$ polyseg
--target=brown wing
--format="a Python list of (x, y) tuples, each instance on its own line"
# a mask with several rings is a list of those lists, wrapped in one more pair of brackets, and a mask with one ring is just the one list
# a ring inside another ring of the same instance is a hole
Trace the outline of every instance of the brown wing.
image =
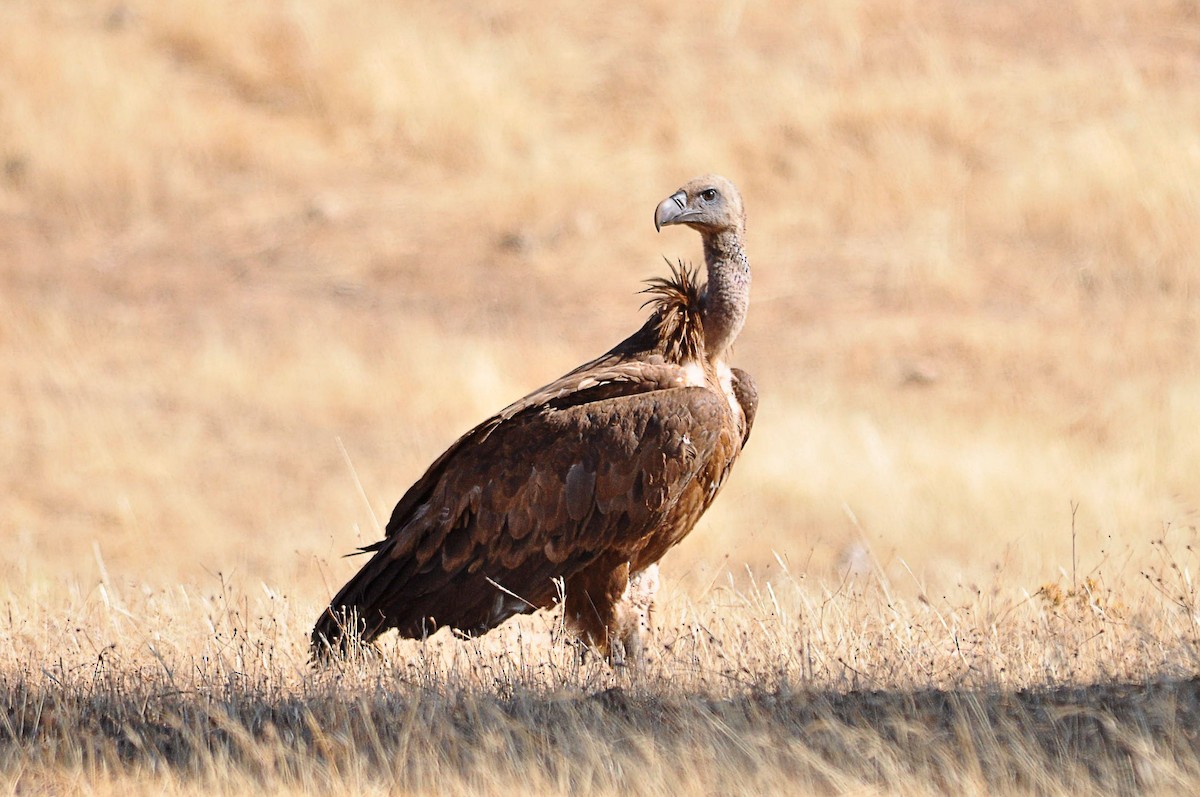
[(421, 636), (443, 625), (479, 633), (513, 614), (552, 604), (556, 596), (555, 578), (567, 578), (606, 551), (638, 551), (715, 448), (727, 406), (723, 397), (701, 387), (683, 387), (680, 367), (634, 362), (570, 374), (476, 427), (442, 455), (399, 502), (387, 527), (387, 538), (370, 547), (375, 555), (338, 594), (313, 630), (314, 649), (341, 645), (343, 617), (355, 615), (365, 640), (395, 626), (405, 636)]
[(742, 412), (741, 420), (727, 413), (711, 453), (701, 465), (694, 478), (683, 487), (680, 496), (666, 516), (633, 559), (631, 570), (637, 572), (657, 562), (671, 548), (688, 535), (719, 493), (748, 439), (757, 409), (757, 391), (753, 379), (744, 370), (733, 368), (732, 373), (732, 390)]
[(742, 447), (747, 441), (751, 431), (758, 407), (758, 396), (756, 384), (750, 374), (739, 368), (732, 368), (732, 387), (735, 397), (742, 409), (744, 420), (742, 435)]

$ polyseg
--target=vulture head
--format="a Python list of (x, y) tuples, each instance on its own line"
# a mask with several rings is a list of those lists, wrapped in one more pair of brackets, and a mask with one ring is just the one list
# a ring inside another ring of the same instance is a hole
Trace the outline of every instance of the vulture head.
[(655, 212), (656, 231), (667, 225), (683, 224), (691, 227), (704, 235), (732, 232), (740, 235), (744, 228), (742, 200), (734, 185), (726, 178), (716, 175), (706, 175), (693, 179), (659, 204)]

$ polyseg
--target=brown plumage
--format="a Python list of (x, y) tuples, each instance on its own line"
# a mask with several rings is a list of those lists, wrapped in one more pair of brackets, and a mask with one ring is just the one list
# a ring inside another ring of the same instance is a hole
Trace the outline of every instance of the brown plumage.
[(725, 364), (724, 357), (746, 317), (750, 272), (741, 241), (744, 225), (740, 196), (730, 182), (714, 175), (694, 179), (658, 206), (655, 225), (686, 224), (702, 233), (709, 281), (703, 290), (684, 266), (649, 282), (651, 315), (642, 328), (608, 352), (512, 404), (465, 434), (437, 459), (396, 505), (382, 540), (361, 550), (374, 554), (317, 619), (312, 638), (314, 656), (345, 650), (354, 637), (368, 642), (392, 627), (407, 637), (422, 637), (445, 625), (469, 634), (484, 633), (513, 615), (549, 606), (565, 597), (565, 618), (577, 634), (600, 652), (639, 656), (657, 584), (657, 560), (689, 532), (715, 497), (749, 435), (758, 399), (750, 376)]

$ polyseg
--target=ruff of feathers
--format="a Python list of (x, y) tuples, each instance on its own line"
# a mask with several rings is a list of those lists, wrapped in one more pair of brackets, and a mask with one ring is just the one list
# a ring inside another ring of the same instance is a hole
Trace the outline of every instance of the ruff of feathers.
[(696, 278), (698, 270), (680, 261), (676, 265), (667, 260), (671, 273), (670, 277), (657, 277), (646, 280), (647, 287), (640, 292), (651, 296), (641, 307), (653, 307), (653, 312), (646, 326), (653, 329), (653, 336), (666, 359), (676, 363), (702, 362), (704, 358), (704, 330), (702, 316), (703, 291)]

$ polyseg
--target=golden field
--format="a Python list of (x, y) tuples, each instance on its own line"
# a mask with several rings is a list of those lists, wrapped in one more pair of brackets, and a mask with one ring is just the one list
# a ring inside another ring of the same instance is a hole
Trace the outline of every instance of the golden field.
[[(1200, 7), (1195, 2), (702, 2), (621, 9), (505, 3), (18, 1), (0, 5), (0, 734), (0, 788), (15, 793), (613, 793), (1036, 793), (1195, 792), (1200, 782), (1200, 641), (1195, 586), (1200, 477)], [(744, 192), (755, 282), (750, 318), (734, 357), (758, 382), (762, 404), (750, 444), (716, 506), (664, 564), (663, 604), (647, 670), (634, 675), (574, 657), (550, 614), (524, 619), (478, 641), (385, 642), (381, 658), (314, 672), (306, 663), (307, 630), (326, 600), (358, 564), (341, 554), (376, 539), (395, 499), (456, 436), (499, 407), (609, 347), (641, 324), (639, 282), (700, 253), (694, 232), (652, 229), (653, 206), (689, 177), (710, 170), (730, 176)]]

